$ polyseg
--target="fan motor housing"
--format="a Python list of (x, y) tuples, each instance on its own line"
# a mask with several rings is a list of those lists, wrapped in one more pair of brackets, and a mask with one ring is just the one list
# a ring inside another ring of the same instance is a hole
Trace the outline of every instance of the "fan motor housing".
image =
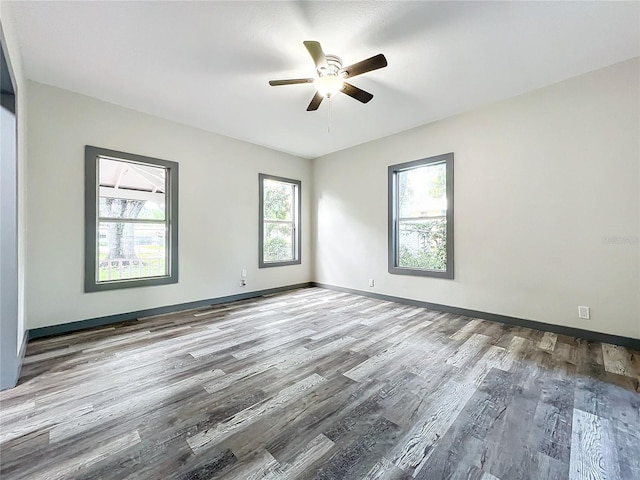
[(342, 67), (342, 62), (341, 58), (335, 55), (331, 54), (327, 54), (326, 59), (328, 67), (327, 68), (323, 67), (317, 69), (318, 76), (333, 75), (338, 76), (339, 71)]

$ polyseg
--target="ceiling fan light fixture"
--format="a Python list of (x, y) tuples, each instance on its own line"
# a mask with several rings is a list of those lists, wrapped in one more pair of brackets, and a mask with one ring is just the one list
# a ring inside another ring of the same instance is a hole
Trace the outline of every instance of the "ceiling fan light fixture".
[(318, 92), (324, 97), (329, 98), (340, 91), (343, 87), (344, 83), (343, 79), (339, 76), (334, 74), (328, 74), (323, 76), (318, 77), (314, 82), (315, 87)]
[(274, 86), (313, 83), (316, 91), (306, 111), (317, 111), (324, 98), (330, 98), (337, 93), (343, 93), (362, 103), (368, 103), (374, 95), (344, 81), (370, 71), (379, 69), (387, 66), (387, 61), (382, 53), (343, 68), (341, 58), (332, 54), (325, 54), (319, 42), (315, 41), (303, 41), (304, 45), (313, 59), (318, 77), (277, 80), (270, 80), (269, 85)]

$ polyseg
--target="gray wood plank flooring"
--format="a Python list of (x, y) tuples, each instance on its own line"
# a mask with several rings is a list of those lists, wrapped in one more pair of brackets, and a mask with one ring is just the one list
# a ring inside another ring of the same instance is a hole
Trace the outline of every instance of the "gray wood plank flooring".
[(324, 479), (411, 480), (640, 479), (640, 353), (616, 346), (386, 302), (318, 288), (306, 288), (265, 297), (153, 317), (30, 342), (18, 387), (0, 394), (0, 477), (4, 479)]

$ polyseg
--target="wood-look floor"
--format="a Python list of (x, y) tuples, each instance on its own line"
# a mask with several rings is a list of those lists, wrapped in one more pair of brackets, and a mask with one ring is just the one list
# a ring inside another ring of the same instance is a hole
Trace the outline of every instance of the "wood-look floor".
[(113, 326), (30, 342), (18, 387), (0, 394), (1, 479), (7, 479), (327, 479), (476, 479), (480, 480), (559, 479), (640, 479), (640, 354), (621, 347), (463, 317), (311, 287), (262, 298), (123, 323)]

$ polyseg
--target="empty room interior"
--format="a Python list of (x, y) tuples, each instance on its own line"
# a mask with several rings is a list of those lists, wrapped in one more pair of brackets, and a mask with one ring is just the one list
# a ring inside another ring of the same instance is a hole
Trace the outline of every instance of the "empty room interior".
[(339, 1), (1, 1), (0, 326), (0, 478), (5, 479), (322, 479), (453, 480), (640, 479), (640, 2)]

